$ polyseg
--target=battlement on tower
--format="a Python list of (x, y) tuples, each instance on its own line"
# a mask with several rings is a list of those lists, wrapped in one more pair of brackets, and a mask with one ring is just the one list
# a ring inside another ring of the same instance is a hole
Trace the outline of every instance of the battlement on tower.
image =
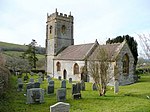
[(73, 18), (74, 19), (72, 15), (71, 16), (71, 11), (69, 15), (57, 12), (57, 8), (55, 12), (55, 13), (50, 14), (50, 16), (47, 12), (47, 21), (50, 21), (54, 19), (58, 19), (62, 20), (69, 21), (73, 22)]

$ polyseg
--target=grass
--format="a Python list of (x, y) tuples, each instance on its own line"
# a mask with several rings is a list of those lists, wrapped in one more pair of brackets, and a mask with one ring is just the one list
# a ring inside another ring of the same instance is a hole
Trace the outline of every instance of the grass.
[[(25, 52), (12, 51), (6, 51), (2, 53), (6, 56), (14, 56), (18, 57), (23, 56), (21, 55)], [(40, 54), (36, 54), (38, 59), (40, 60), (41, 59), (45, 58), (45, 55)]]
[(3, 42), (0, 41), (0, 47), (5, 48), (5, 47), (8, 48), (8, 47), (13, 48), (18, 48), (27, 49), (27, 46), (23, 45), (15, 44), (11, 43)]
[[(70, 103), (71, 108), (70, 109), (71, 112), (149, 112), (150, 110), (150, 99), (147, 98), (147, 96), (150, 96), (150, 74), (148, 75), (141, 75), (141, 78), (138, 83), (132, 84), (133, 85), (121, 86), (119, 89), (119, 93), (114, 95), (113, 91), (113, 87), (108, 87), (108, 90), (105, 97), (101, 97), (99, 96), (97, 91), (92, 91), (92, 83), (86, 83), (86, 91), (82, 91), (82, 99), (77, 100), (73, 100), (71, 94), (71, 83), (70, 85), (67, 81), (67, 100), (64, 102)], [(55, 84), (55, 90), (54, 94), (50, 95), (48, 95), (45, 93), (44, 97), (45, 103), (41, 104), (26, 104), (26, 97), (24, 96), (25, 92), (26, 91), (21, 92), (17, 92), (16, 89), (16, 81), (17, 77), (12, 76), (12, 86), (10, 90), (12, 92), (7, 93), (7, 100), (2, 102), (0, 105), (0, 112), (1, 112), (1, 109), (6, 110), (3, 112), (8, 112), (6, 111), (13, 112), (49, 112), (49, 107), (54, 104), (57, 103), (56, 98), (56, 91), (60, 86), (60, 81), (55, 79), (54, 78)], [(42, 83), (41, 88), (47, 89), (47, 81), (45, 80), (43, 84)], [(37, 79), (37, 76), (31, 76), (35, 79)]]

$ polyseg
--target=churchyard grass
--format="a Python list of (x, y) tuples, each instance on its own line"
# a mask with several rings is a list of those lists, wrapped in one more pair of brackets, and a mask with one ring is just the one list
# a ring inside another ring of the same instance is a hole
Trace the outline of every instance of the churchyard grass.
[[(144, 74), (146, 75), (141, 75), (141, 79), (137, 83), (130, 85), (124, 86), (120, 86), (119, 88), (119, 92), (118, 94), (114, 94), (113, 89), (113, 87), (108, 87), (108, 92), (107, 90), (106, 96), (100, 97), (98, 93), (98, 91), (92, 91), (92, 83), (86, 83), (85, 91), (82, 91), (82, 99), (74, 100), (72, 99), (71, 90), (72, 85), (67, 81), (67, 99), (65, 102), (70, 104), (70, 111), (73, 112), (149, 112), (150, 110), (150, 99), (147, 98), (150, 97), (150, 74)], [(17, 77), (13, 75), (12, 80), (12, 88), (9, 90), (12, 92), (7, 93), (7, 98), (5, 101), (1, 101), (0, 108), (0, 112), (3, 110), (7, 110), (3, 112), (5, 112), (9, 111), (10, 112), (50, 112), (49, 107), (54, 104), (57, 103), (56, 98), (56, 90), (61, 87), (60, 86), (60, 81), (55, 79), (54, 78), (55, 84), (55, 89), (54, 94), (49, 95), (45, 93), (44, 97), (45, 103), (39, 104), (26, 104), (26, 97), (24, 96), (25, 92), (25, 87), (23, 92), (17, 92), (17, 82), (16, 84)], [(48, 84), (46, 79), (41, 86), (41, 88), (45, 89), (46, 91)], [(37, 80), (38, 77), (36, 75), (31, 77)]]

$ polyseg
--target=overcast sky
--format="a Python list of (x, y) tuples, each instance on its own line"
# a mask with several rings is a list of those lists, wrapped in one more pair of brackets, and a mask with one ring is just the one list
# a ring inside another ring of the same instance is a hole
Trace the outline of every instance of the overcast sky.
[(74, 17), (74, 36), (75, 44), (81, 44), (95, 42), (95, 39), (98, 39), (99, 43), (104, 43), (109, 38), (115, 38), (116, 36), (120, 36), (128, 34), (135, 37), (138, 42), (138, 34), (146, 33), (146, 34), (150, 33), (150, 0), (0, 0), (0, 41), (15, 43), (20, 44), (29, 44), (34, 38), (40, 46), (45, 46), (46, 30), (46, 21), (47, 13), (51, 14), (51, 13), (55, 12), (56, 7), (58, 12), (66, 13), (68, 15), (71, 10), (71, 13)]

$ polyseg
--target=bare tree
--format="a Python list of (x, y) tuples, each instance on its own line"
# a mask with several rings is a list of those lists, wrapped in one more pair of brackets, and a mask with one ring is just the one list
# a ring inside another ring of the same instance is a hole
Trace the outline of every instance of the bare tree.
[(108, 54), (106, 50), (102, 47), (99, 47), (99, 48), (96, 54), (92, 56), (89, 62), (89, 71), (91, 75), (92, 78), (93, 76), (93, 79), (95, 82), (97, 86), (100, 96), (104, 96), (106, 92), (107, 84), (109, 83), (110, 77), (108, 73), (109, 62), (108, 59)]
[(141, 46), (143, 50), (145, 53), (145, 54), (150, 61), (150, 33), (147, 37), (144, 33), (143, 35), (138, 34), (140, 41)]

